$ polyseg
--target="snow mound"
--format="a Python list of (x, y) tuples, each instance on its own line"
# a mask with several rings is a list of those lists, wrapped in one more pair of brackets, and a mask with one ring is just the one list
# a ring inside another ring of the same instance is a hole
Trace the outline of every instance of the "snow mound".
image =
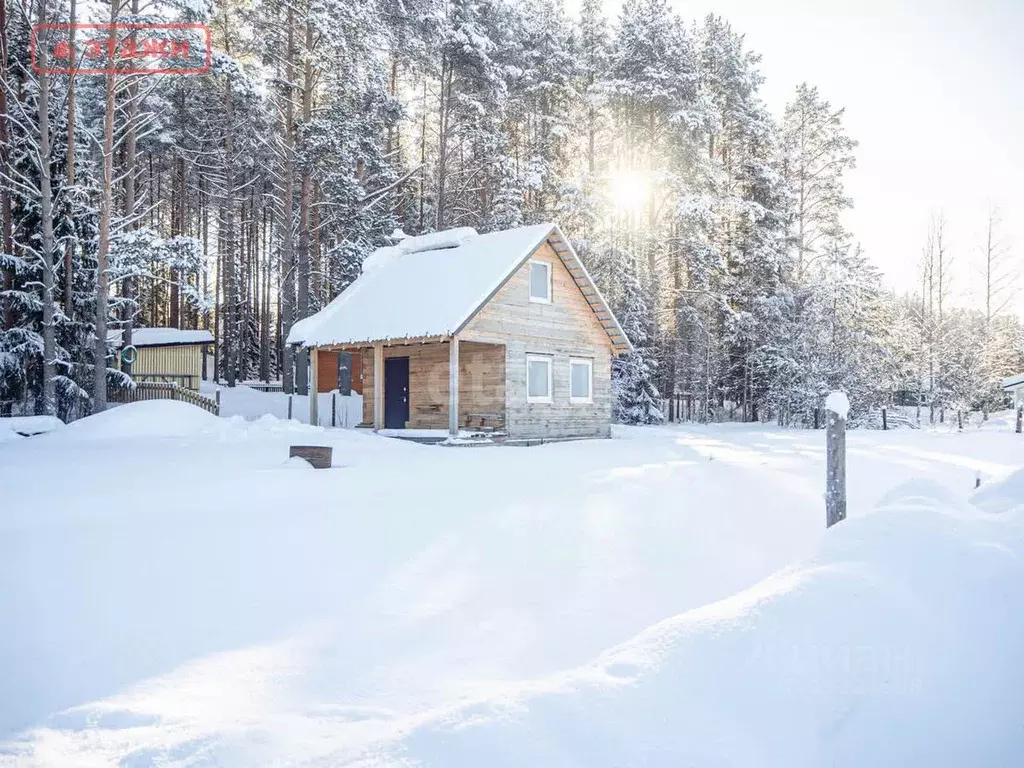
[(152, 400), (121, 405), (71, 423), (58, 434), (77, 439), (117, 439), (147, 437), (185, 437), (215, 429), (221, 420), (203, 409), (183, 402), (170, 400)]
[(0, 417), (0, 440), (43, 434), (63, 427), (64, 423), (58, 417), (41, 415), (39, 416)]
[(848, 415), (850, 407), (849, 400), (846, 394), (841, 391), (834, 391), (826, 397), (825, 406), (826, 410), (834, 412), (842, 419), (846, 419)]
[(285, 460), (282, 465), (285, 469), (298, 470), (314, 470), (313, 466), (304, 458), (297, 456), (292, 456)]
[(954, 503), (918, 483), (890, 495), (888, 503), (870, 514), (846, 520), (829, 531), (816, 558), (786, 570), (733, 597), (663, 621), (584, 668), (499, 693), (454, 709), (432, 713), (425, 726), (411, 719), (396, 731), (388, 765), (449, 766), (708, 766), (1020, 765), (1024, 757), (1024, 739), (1019, 714), (1024, 706), (1024, 669), (1017, 658), (1024, 639), (1024, 617), (1018, 609), (1024, 597), (1024, 528), (1019, 517), (993, 517)]
[(1004, 513), (1024, 504), (1024, 469), (1019, 469), (1003, 479), (983, 486), (973, 493), (971, 500), (974, 505), (989, 513)]

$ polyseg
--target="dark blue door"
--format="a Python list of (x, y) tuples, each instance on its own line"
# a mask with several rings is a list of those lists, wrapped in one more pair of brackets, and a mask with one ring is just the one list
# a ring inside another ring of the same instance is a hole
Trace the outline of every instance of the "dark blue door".
[(404, 429), (409, 418), (409, 357), (393, 357), (385, 359), (384, 374), (384, 414), (385, 428), (392, 429)]

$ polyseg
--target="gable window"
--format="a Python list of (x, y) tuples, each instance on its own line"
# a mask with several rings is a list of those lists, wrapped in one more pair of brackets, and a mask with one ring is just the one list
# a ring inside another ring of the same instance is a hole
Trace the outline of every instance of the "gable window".
[(570, 374), (570, 403), (592, 403), (592, 360), (583, 358), (570, 358), (569, 366)]
[(551, 266), (548, 262), (542, 261), (530, 261), (529, 284), (529, 298), (531, 302), (546, 303), (551, 303)]
[(552, 357), (540, 355), (527, 355), (526, 361), (527, 365), (527, 401), (537, 403), (552, 403)]

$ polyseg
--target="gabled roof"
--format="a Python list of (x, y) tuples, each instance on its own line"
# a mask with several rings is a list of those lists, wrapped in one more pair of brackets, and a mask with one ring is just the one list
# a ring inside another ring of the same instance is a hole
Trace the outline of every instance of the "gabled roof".
[[(132, 334), (132, 345), (136, 347), (207, 344), (215, 342), (211, 332), (206, 330), (184, 330), (166, 327), (156, 327), (152, 328), (134, 328)], [(119, 347), (122, 342), (123, 330), (118, 329), (107, 332), (107, 342)]]
[(612, 341), (616, 353), (633, 349), (603, 297), (558, 226), (550, 223), (481, 234), (466, 227), (405, 239), (394, 246), (378, 249), (365, 260), (362, 274), (323, 310), (293, 325), (286, 342), (313, 347), (426, 338), (448, 337), (459, 332), (478, 311), (546, 240), (557, 252)]
[(1009, 377), (1004, 379), (1002, 384), (1004, 390), (1011, 390), (1016, 388), (1023, 384), (1024, 384), (1024, 374)]

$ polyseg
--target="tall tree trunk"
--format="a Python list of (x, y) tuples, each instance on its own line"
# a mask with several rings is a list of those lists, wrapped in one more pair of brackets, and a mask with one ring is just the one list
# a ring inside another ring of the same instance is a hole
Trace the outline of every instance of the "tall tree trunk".
[[(311, 260), (310, 256), (311, 232), (312, 170), (310, 158), (303, 157), (300, 187), (300, 214), (297, 285), (297, 315), (300, 320), (310, 316), (310, 284)], [(312, 117), (313, 76), (313, 26), (308, 20), (305, 25), (305, 47), (302, 100), (302, 117), (303, 125), (308, 126)], [(308, 394), (308, 350), (301, 346), (297, 351), (295, 363), (296, 391), (302, 395)]]
[[(267, 206), (263, 205), (262, 242), (264, 262), (262, 293), (262, 301), (260, 329), (260, 380), (269, 381), (270, 375), (270, 348), (271, 344), (270, 333), (270, 284), (271, 266), (270, 251), (268, 247), (268, 231), (272, 226), (272, 214), (268, 214)], [(261, 195), (261, 200), (265, 199)]]
[(50, 75), (48, 71), (48, 63), (46, 19), (46, 0), (38, 0), (37, 7), (38, 38), (37, 55), (39, 64), (38, 81), (38, 115), (41, 212), (43, 277), (43, 316), (42, 331), (43, 339), (42, 400), (43, 414), (56, 415), (55, 379), (56, 369), (55, 361), (56, 353), (54, 319), (54, 255), (53, 200), (51, 178), (51, 142), (49, 118)]
[[(75, 147), (76, 100), (75, 91), (75, 74), (77, 66), (76, 45), (76, 0), (70, 0), (69, 24), (70, 72), (68, 80), (67, 107), (67, 143), (66, 147), (67, 185), (69, 189), (74, 185), (76, 156)], [(74, 238), (70, 238), (65, 246), (64, 261), (64, 289), (63, 293), (64, 313), (69, 318), (73, 317), (73, 264)]]
[(448, 56), (443, 54), (441, 64), (439, 118), (439, 139), (437, 167), (437, 191), (435, 229), (440, 230), (444, 229), (446, 218), (446, 187), (448, 171), (448, 117), (452, 76), (450, 62)]
[(289, 4), (287, 12), (287, 47), (285, 73), (284, 138), (284, 165), (281, 206), (282, 220), (282, 237), (280, 278), (281, 282), (279, 319), (281, 325), (279, 336), (282, 347), (282, 383), (284, 392), (290, 394), (294, 391), (295, 361), (294, 348), (287, 344), (287, 336), (295, 319), (295, 302), (294, 224), (293, 217), (295, 136), (294, 115), (294, 8)]
[(236, 386), (236, 349), (238, 329), (238, 298), (239, 288), (235, 257), (234, 207), (235, 199), (233, 157), (234, 145), (233, 138), (233, 95), (231, 82), (229, 78), (226, 83), (224, 100), (225, 116), (224, 157), (224, 173), (225, 193), (222, 222), (224, 226), (223, 238), (224, 300), (224, 324), (223, 328), (225, 376), (227, 386), (232, 387)]
[[(128, 86), (128, 114), (125, 139), (124, 214), (126, 228), (135, 229), (136, 225), (135, 215), (138, 173), (136, 167), (137, 148), (138, 96), (138, 82), (137, 77), (131, 76)], [(122, 338), (124, 347), (132, 345), (135, 309), (134, 280), (129, 276), (122, 281), (122, 297), (124, 301), (122, 318), (123, 324)], [(122, 360), (122, 371), (130, 376), (132, 372), (132, 363), (127, 360)], [(139, 0), (131, 0), (131, 11), (134, 17), (139, 14)], [(134, 45), (136, 34), (133, 28), (129, 38)]]
[[(109, 291), (108, 265), (113, 195), (113, 140), (115, 115), (116, 75), (114, 57), (108, 53), (105, 80), (105, 104), (102, 167), (102, 187), (100, 207), (97, 259), (97, 277), (93, 397), (93, 411), (98, 412), (105, 410), (107, 401), (106, 368), (107, 345), (106, 340)], [(107, 42), (109, 52), (116, 44), (116, 30), (114, 26), (118, 16), (119, 2), (115, 0), (110, 7), (110, 29)]]
[[(12, 209), (12, 201), (9, 186), (4, 182), (0, 187), (0, 253), (13, 254)], [(6, 87), (0, 85), (0, 174), (6, 174), (8, 170), (9, 155), (8, 136), (8, 121)], [(7, 84), (7, 52), (8, 28), (5, 2), (0, 1), (0, 83)], [(0, 318), (3, 330), (13, 327), (13, 311), (10, 301), (0, 299)], [(13, 286), (13, 272), (5, 269), (3, 273), (3, 289), (10, 290)]]

